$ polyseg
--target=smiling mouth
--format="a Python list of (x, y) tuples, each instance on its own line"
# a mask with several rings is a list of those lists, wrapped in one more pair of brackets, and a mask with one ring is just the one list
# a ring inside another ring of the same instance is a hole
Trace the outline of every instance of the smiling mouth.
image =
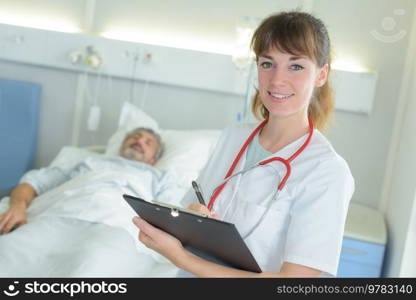
[(277, 102), (283, 102), (290, 98), (291, 97), (295, 95), (296, 94), (276, 94), (269, 92), (267, 93), (271, 96), (272, 100), (276, 101)]

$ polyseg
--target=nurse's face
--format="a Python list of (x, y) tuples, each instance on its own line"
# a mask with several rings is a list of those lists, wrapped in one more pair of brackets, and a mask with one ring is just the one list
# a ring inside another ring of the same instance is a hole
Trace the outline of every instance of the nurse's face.
[(258, 69), (259, 91), (262, 102), (269, 112), (269, 117), (287, 117), (293, 115), (307, 115), (307, 109), (314, 89), (323, 85), (327, 81), (328, 65), (324, 65), (321, 69), (310, 58), (281, 52), (274, 48), (272, 48), (258, 57)]

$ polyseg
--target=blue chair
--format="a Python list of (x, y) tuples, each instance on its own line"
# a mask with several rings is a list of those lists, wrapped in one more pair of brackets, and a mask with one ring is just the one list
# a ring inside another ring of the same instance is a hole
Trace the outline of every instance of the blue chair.
[(24, 173), (31, 169), (36, 150), (38, 130), (39, 111), (40, 107), (41, 85), (34, 83), (18, 81), (14, 80), (0, 79), (0, 195), (4, 195), (17, 185), (20, 179)]

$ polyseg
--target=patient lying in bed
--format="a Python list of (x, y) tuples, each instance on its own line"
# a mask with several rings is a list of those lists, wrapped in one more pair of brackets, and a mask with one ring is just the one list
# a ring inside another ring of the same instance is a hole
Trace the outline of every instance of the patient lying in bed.
[(9, 201), (0, 201), (0, 229), (3, 234), (0, 238), (0, 276), (123, 276), (162, 275), (169, 274), (176, 268), (168, 266), (168, 273), (154, 273), (154, 266), (150, 267), (153, 262), (166, 262), (162, 258), (135, 241), (138, 233), (131, 220), (135, 213), (122, 198), (123, 193), (135, 195), (149, 200), (154, 199), (174, 203), (182, 198), (184, 191), (177, 185), (173, 174), (153, 167), (163, 151), (163, 147), (159, 137), (150, 129), (140, 128), (128, 133), (120, 149), (120, 157), (90, 157), (69, 168), (52, 167), (30, 171), (23, 177), (19, 186), (12, 191)]

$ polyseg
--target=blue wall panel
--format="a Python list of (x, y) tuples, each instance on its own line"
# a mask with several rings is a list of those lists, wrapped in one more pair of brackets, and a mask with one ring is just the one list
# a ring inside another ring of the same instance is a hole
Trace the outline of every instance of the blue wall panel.
[(41, 91), (41, 85), (34, 83), (18, 81), (14, 80), (0, 79), (0, 191), (6, 191), (14, 187), (25, 172), (31, 168), (35, 154), (38, 134), (38, 127)]

